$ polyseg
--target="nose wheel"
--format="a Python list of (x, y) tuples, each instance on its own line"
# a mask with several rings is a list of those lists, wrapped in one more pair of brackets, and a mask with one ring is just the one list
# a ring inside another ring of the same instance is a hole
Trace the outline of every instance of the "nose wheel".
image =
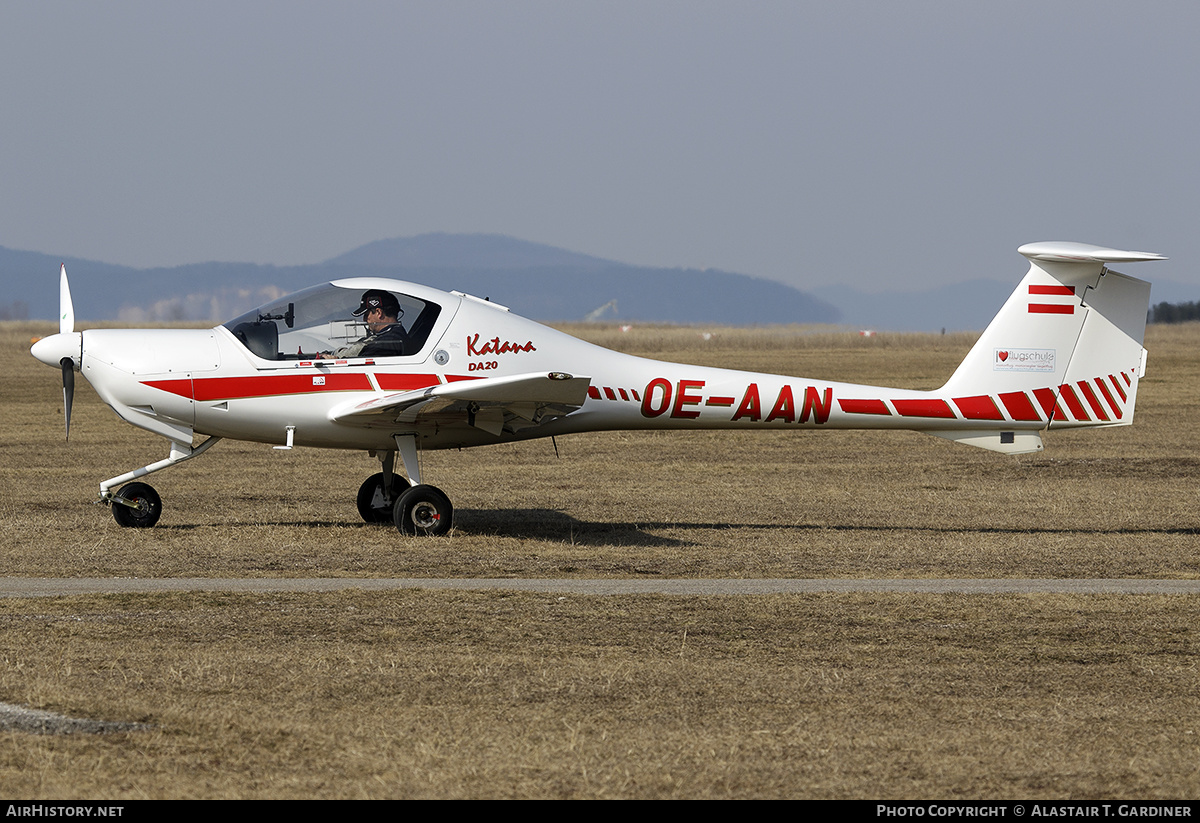
[(123, 486), (111, 500), (112, 513), (117, 523), (124, 527), (137, 528), (150, 528), (157, 523), (162, 511), (162, 504), (160, 496), (150, 485), (136, 482)]
[(449, 499), (440, 489), (429, 485), (419, 484), (411, 487), (396, 500), (393, 511), (393, 522), (401, 533), (408, 535), (422, 535), (437, 536), (444, 535), (450, 531), (452, 524), (453, 507)]
[(112, 489), (120, 483), (168, 468), (199, 456), (220, 441), (220, 437), (212, 436), (194, 448), (187, 442), (170, 441), (170, 457), (100, 483), (99, 502), (111, 506), (114, 518), (120, 526), (135, 528), (150, 528), (158, 522), (162, 509), (161, 498), (151, 486), (140, 482), (127, 483), (114, 493)]

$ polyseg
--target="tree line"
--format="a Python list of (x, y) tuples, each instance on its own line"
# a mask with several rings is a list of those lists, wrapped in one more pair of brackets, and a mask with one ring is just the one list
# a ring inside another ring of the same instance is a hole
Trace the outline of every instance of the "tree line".
[(1152, 306), (1148, 314), (1148, 323), (1177, 323), (1200, 320), (1200, 301), (1190, 301), (1177, 303), (1162, 302)]

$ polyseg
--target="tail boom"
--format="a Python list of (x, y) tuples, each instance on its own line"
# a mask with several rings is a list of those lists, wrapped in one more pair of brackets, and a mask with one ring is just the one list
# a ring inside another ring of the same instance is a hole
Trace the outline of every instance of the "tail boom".
[(1133, 417), (1139, 379), (1144, 372), (1142, 343), (1149, 296), (1149, 284), (1106, 269), (1106, 261), (1160, 259), (1155, 255), (1062, 243), (1025, 245), (1020, 249), (1031, 262), (1028, 273), (948, 382), (938, 390), (924, 391), (845, 383), (662, 362), (624, 354), (593, 370), (584, 407), (539, 429), (543, 435), (592, 430), (671, 429), (875, 429), (914, 430), (985, 449), (1014, 454), (1041, 450), (1042, 433), (1049, 428), (1128, 425)]

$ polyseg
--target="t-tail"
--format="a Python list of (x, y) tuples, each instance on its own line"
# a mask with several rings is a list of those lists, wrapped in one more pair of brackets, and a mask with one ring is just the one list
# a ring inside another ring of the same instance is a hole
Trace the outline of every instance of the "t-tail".
[(1017, 250), (1032, 262), (1028, 273), (947, 383), (937, 394), (948, 398), (966, 418), (982, 423), (996, 421), (996, 429), (932, 431), (928, 433), (967, 444), (1011, 454), (1040, 451), (1042, 447), (1041, 434), (1045, 429), (1130, 425), (1133, 417), (1139, 380), (1145, 372), (1144, 336), (1151, 284), (1107, 269), (1107, 264), (1166, 259), (1162, 255), (1064, 242), (1041, 242), (1024, 245)]

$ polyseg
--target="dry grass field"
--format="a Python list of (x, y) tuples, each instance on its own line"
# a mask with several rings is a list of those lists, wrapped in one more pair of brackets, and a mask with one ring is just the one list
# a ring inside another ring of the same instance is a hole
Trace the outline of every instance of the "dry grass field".
[[(0, 700), (89, 718), (148, 723), (140, 732), (59, 736), (0, 731), (0, 794), (34, 798), (813, 798), (1184, 798), (1200, 795), (1200, 681), (1196, 599), (1188, 596), (1048, 595), (769, 595), (750, 597), (596, 596), (424, 591), (351, 593), (300, 595), (185, 594), (75, 597), (0, 601)], [(362, 454), (222, 442), (201, 458), (152, 478), (165, 503), (158, 528), (124, 531), (93, 500), (100, 480), (166, 456), (164, 443), (123, 423), (79, 380), (70, 443), (63, 443), (59, 376), (27, 355), (30, 337), (52, 331), (47, 325), (5, 323), (0, 338), (9, 367), (0, 383), (0, 538), (5, 576), (172, 577), (401, 577), (1200, 578), (1200, 516), (1196, 504), (1200, 326), (1151, 327), (1149, 369), (1131, 428), (1049, 434), (1039, 456), (1007, 457), (905, 432), (601, 433), (524, 444), (426, 455), (422, 470), (456, 502), (456, 528), (446, 539), (410, 539), (358, 520), (353, 494), (378, 463)], [(806, 328), (723, 329), (574, 327), (566, 330), (621, 350), (672, 360), (917, 388), (939, 386), (973, 342), (969, 336), (875, 336)]]

